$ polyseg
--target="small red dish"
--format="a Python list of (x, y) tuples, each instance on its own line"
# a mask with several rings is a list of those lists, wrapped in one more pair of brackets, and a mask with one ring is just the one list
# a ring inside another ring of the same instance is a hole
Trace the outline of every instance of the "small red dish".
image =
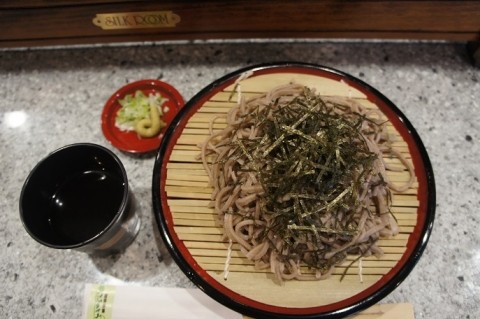
[(163, 114), (162, 120), (166, 122), (168, 126), (178, 112), (184, 105), (184, 99), (174, 87), (167, 83), (157, 80), (148, 79), (146, 80), (141, 80), (127, 84), (115, 92), (107, 101), (102, 112), (101, 123), (103, 133), (107, 140), (115, 147), (123, 151), (133, 153), (145, 153), (155, 151), (159, 146), (164, 135), (166, 127), (162, 129), (158, 136), (150, 138), (140, 138), (136, 132), (125, 132), (116, 127), (115, 120), (117, 113), (121, 106), (118, 101), (123, 98), (128, 94), (134, 94), (137, 90), (141, 90), (144, 94), (159, 93), (169, 100), (162, 106), (168, 107), (169, 111)]

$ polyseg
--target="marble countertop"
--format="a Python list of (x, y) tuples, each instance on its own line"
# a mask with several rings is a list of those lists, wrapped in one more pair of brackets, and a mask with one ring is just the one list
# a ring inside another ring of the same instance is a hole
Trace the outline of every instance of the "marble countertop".
[[(441, 43), (310, 41), (258, 41), (174, 42), (133, 45), (6, 50), (0, 51), (0, 159), (2, 167), (0, 174), (0, 318), (81, 318), (85, 283), (130, 284), (161, 287), (194, 287), (166, 252), (159, 249), (155, 239), (151, 200), (151, 189), (154, 155), (135, 156), (123, 153), (111, 146), (102, 135), (100, 117), (104, 103), (114, 91), (129, 82), (146, 78), (160, 79), (174, 85), (186, 100), (214, 80), (236, 69), (261, 62), (290, 61), (311, 62), (333, 67), (358, 77), (376, 88), (393, 101), (410, 120), (423, 140), (430, 157), (435, 174), (437, 191), (437, 205), (435, 225), (428, 246), (416, 267), (402, 284), (381, 302), (407, 302), (413, 304), (416, 318), (480, 318), (480, 165), (480, 69), (472, 67), (466, 58), (461, 43)], [(123, 162), (139, 203), (139, 211), (142, 221), (140, 233), (132, 245), (122, 254), (107, 258), (93, 258), (79, 252), (46, 248), (31, 239), (25, 231), (19, 218), (18, 202), (21, 188), (26, 177), (38, 160), (59, 147), (76, 142), (91, 142), (106, 146), (115, 152)]]

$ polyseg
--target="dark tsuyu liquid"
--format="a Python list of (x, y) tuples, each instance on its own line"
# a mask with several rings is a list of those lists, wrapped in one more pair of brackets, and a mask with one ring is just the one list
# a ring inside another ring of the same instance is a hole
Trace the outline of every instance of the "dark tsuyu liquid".
[(60, 186), (52, 197), (51, 202), (51, 213), (49, 222), (53, 230), (69, 244), (75, 244), (83, 242), (93, 237), (98, 234), (110, 223), (121, 206), (125, 184), (121, 180), (114, 176), (102, 171), (89, 171), (72, 176)]

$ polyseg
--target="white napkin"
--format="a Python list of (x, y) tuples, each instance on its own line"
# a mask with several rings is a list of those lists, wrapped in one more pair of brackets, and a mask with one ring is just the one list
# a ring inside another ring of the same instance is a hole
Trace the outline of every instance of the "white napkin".
[(221, 319), (226, 318), (241, 319), (242, 315), (233, 311), (217, 302), (198, 289), (168, 288), (146, 287), (128, 285), (124, 286), (105, 285), (87, 284), (85, 288), (83, 319), (129, 319), (133, 318), (152, 319), (185, 319), (189, 318), (201, 319), (205, 318), (212, 319)]

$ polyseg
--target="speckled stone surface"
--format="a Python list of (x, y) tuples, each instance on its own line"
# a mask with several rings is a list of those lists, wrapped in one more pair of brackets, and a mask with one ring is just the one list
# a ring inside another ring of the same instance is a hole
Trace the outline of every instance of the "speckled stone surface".
[[(211, 42), (149, 44), (125, 46), (108, 46), (0, 51), (0, 163), (0, 318), (81, 318), (84, 283), (135, 284), (164, 287), (194, 287), (169, 256), (161, 242), (155, 239), (155, 223), (152, 217), (151, 190), (154, 155), (136, 156), (119, 152), (105, 140), (100, 128), (100, 117), (104, 103), (113, 92), (126, 83), (139, 79), (156, 78), (174, 85), (187, 100), (206, 85), (229, 72), (255, 63), (292, 60), (317, 63), (336, 68), (356, 76), (377, 88), (395, 103), (409, 118), (421, 137), (429, 153), (435, 173), (437, 190), (437, 214), (431, 239), (417, 267), (398, 288), (381, 302), (411, 302), (414, 306), (416, 318), (480, 318), (480, 152), (480, 70), (467, 62), (462, 44), (449, 43), (316, 42), (248, 42), (241, 41), (229, 43)], [(139, 203), (142, 227), (134, 243), (122, 254), (108, 258), (92, 258), (76, 251), (58, 251), (41, 246), (26, 234), (19, 218), (18, 204), (21, 187), (26, 177), (38, 160), (57, 148), (73, 142), (94, 142), (112, 149), (122, 160)], [(26, 117), (24, 123), (18, 126), (12, 118), (15, 114)]]

